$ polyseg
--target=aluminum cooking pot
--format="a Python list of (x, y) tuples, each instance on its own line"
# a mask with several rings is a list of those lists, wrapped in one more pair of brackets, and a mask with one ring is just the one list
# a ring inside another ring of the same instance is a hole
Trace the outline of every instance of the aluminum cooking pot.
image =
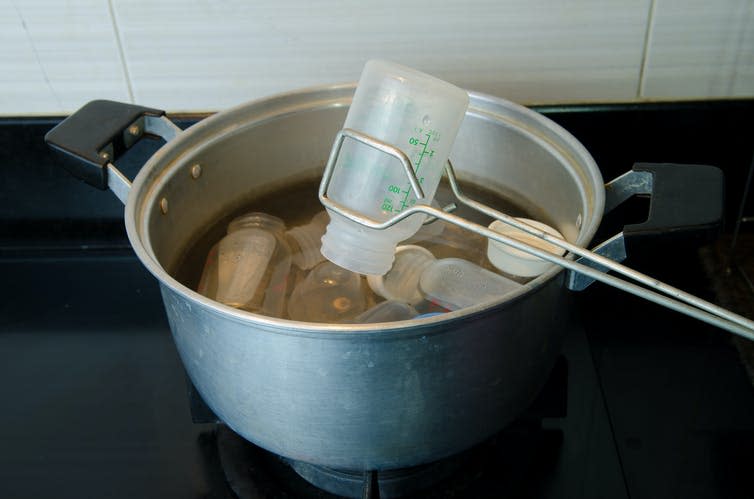
[[(189, 377), (210, 408), (234, 431), (261, 447), (288, 458), (341, 469), (378, 470), (408, 467), (455, 454), (496, 433), (525, 409), (539, 391), (555, 361), (570, 318), (569, 289), (586, 285), (556, 266), (503, 299), (435, 317), (387, 324), (335, 325), (296, 322), (257, 315), (217, 303), (182, 285), (171, 274), (186, 248), (207, 227), (251, 199), (299, 180), (320, 177), (334, 138), (341, 128), (355, 87), (348, 85), (305, 90), (258, 100), (214, 115), (182, 132), (157, 110), (106, 101), (92, 101), (49, 133), (45, 140), (77, 161), (65, 164), (75, 175), (100, 188), (110, 187), (124, 203), (127, 234), (139, 259), (158, 280), (175, 343)], [(606, 202), (604, 182), (592, 157), (574, 137), (544, 116), (503, 99), (471, 93), (469, 108), (451, 155), (458, 178), (487, 188), (524, 206), (532, 206), (570, 241), (583, 247), (590, 242), (601, 220)], [(144, 134), (158, 134), (168, 141), (143, 166), (132, 184), (112, 165), (116, 157)], [(646, 177), (636, 171), (610, 189), (616, 200), (647, 188)], [(620, 256), (622, 245), (612, 241), (601, 251)]]

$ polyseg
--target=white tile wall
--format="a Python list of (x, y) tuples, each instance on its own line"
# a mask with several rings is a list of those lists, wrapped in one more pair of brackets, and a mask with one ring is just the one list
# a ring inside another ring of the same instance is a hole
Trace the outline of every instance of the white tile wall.
[(562, 3), (543, 0), (512, 0), (420, 3), (391, 0), (380, 2), (237, 0), (77, 0), (0, 0), (0, 115), (65, 114), (94, 98), (113, 98), (176, 111), (220, 110), (251, 99), (305, 86), (355, 80), (367, 58), (381, 57), (413, 66), (463, 86), (529, 104), (754, 95), (754, 1), (646, 0), (570, 0)]
[(689, 98), (725, 96), (754, 96), (754, 0), (726, 0), (715, 2), (700, 0), (656, 0), (652, 19), (641, 96), (651, 98)]
[(107, 2), (100, 0), (82, 0), (71, 2), (44, 0), (0, 0), (0, 105), (0, 115), (53, 114), (68, 113), (95, 97), (128, 100), (127, 82), (119, 55)]
[(394, 60), (426, 71), (462, 86), (528, 102), (543, 101), (631, 100), (637, 93), (649, 1), (616, 1), (582, 0), (558, 3), (526, 0), (447, 2), (359, 2), (292, 0), (285, 2), (212, 1), (208, 2), (114, 0), (115, 13), (137, 102), (179, 110), (224, 108), (260, 96), (310, 85), (356, 80), (366, 59), (377, 57)]

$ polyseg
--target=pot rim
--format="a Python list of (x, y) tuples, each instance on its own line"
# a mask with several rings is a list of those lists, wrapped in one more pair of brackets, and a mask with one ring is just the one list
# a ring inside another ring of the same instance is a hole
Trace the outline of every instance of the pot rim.
[[(158, 203), (147, 202), (158, 194), (160, 182), (168, 176), (166, 172), (179, 165), (178, 159), (193, 150), (221, 138), (239, 125), (223, 125), (229, 118), (258, 113), (257, 123), (286, 115), (318, 108), (348, 106), (357, 83), (345, 83), (304, 88), (249, 101), (209, 116), (185, 130), (151, 156), (139, 171), (132, 184), (125, 207), (124, 218), (128, 237), (137, 256), (158, 281), (191, 302), (213, 313), (241, 323), (265, 326), (272, 331), (290, 334), (309, 333), (348, 337), (348, 333), (379, 335), (403, 330), (429, 334), (434, 331), (423, 327), (481, 315), (495, 308), (506, 308), (542, 286), (565, 270), (555, 266), (518, 289), (492, 301), (431, 317), (388, 323), (356, 324), (325, 324), (270, 317), (237, 309), (212, 300), (185, 286), (170, 275), (158, 260), (149, 243), (147, 215)], [(590, 215), (583, 220), (575, 245), (584, 246), (590, 242), (600, 223), (604, 208), (605, 196), (603, 179), (595, 161), (587, 150), (572, 134), (550, 119), (526, 107), (501, 98), (469, 90), (470, 104), (467, 113), (491, 120), (502, 120), (512, 124), (552, 153), (582, 166), (580, 190), (586, 183), (594, 187), (593, 197), (581, 193), (592, 205), (583, 211)], [(562, 147), (542, 135), (542, 130), (563, 141)], [(502, 109), (520, 119), (499, 114)], [(535, 133), (534, 125), (539, 128), (540, 133)]]

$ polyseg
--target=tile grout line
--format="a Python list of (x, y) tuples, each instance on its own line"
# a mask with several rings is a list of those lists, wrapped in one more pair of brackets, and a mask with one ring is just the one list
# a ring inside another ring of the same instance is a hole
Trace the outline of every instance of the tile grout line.
[(126, 82), (127, 89), (130, 103), (135, 103), (133, 88), (130, 75), (126, 61), (125, 54), (121, 38), (121, 34), (116, 19), (112, 0), (108, 0), (108, 9), (114, 32), (120, 60)]
[(639, 84), (637, 98), (640, 99), (644, 98), (645, 90), (646, 68), (648, 63), (648, 56), (650, 44), (652, 36), (655, 13), (657, 0), (651, 0), (650, 5), (644, 39), (644, 44), (640, 69), (639, 78)]
[(733, 58), (733, 62), (727, 90), (727, 96), (733, 96), (736, 81), (738, 78), (738, 69), (740, 62), (741, 56), (746, 52), (743, 48), (746, 34), (746, 25), (748, 24), (750, 15), (753, 10), (750, 2), (748, 5), (744, 5), (744, 11), (740, 17), (740, 26), (739, 33), (736, 45), (736, 51)]
[(30, 30), (22, 13), (15, 1), (11, 0), (11, 5), (15, 11), (21, 23), (26, 38), (28, 42), (37, 64), (41, 72), (44, 81), (47, 87), (54, 98), (60, 110), (64, 109), (62, 101), (51, 81), (39, 54), (36, 44), (31, 34)]

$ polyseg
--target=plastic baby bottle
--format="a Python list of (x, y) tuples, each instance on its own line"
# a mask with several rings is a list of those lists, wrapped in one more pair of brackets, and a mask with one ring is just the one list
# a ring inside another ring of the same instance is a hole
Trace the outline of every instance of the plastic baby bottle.
[(218, 253), (219, 243), (216, 243), (210, 250), (207, 256), (201, 277), (197, 287), (197, 292), (211, 299), (215, 299), (216, 297), (218, 285)]
[[(348, 208), (378, 220), (385, 221), (418, 202), (428, 204), (432, 201), (452, 146), (468, 106), (468, 96), (465, 91), (448, 83), (410, 68), (383, 61), (373, 60), (366, 63), (343, 127), (352, 129), (399, 148), (410, 159), (425, 196), (421, 201), (413, 191), (403, 168), (396, 158), (354, 140), (346, 139), (340, 152), (327, 193), (328, 197)], [(418, 214), (384, 230), (370, 229), (331, 212), (331, 220), (322, 241), (322, 254), (329, 260), (352, 271), (364, 274), (383, 274), (390, 269), (396, 245), (417, 232), (426, 217)]]
[(522, 286), (521, 284), (462, 259), (452, 258), (448, 258), (435, 261), (423, 271), (420, 281), (420, 288), (427, 298), (449, 310), (456, 310), (494, 300)]
[(361, 313), (366, 309), (366, 298), (361, 276), (327, 261), (325, 261), (313, 268), (304, 280), (300, 282), (293, 291), (288, 302), (288, 314), (291, 319), (300, 321), (336, 323), (349, 321)]
[(293, 264), (303, 270), (307, 270), (312, 268), (325, 259), (320, 250), (322, 237), (329, 221), (329, 217), (326, 211), (323, 210), (314, 216), (308, 224), (295, 227), (286, 232), (291, 247)]
[(290, 249), (284, 237), (285, 225), (279, 218), (262, 213), (249, 213), (233, 220), (228, 227), (228, 234), (218, 243), (218, 270), (217, 301), (236, 307), (270, 316), (279, 317), (283, 315), (287, 282), (291, 261)]

